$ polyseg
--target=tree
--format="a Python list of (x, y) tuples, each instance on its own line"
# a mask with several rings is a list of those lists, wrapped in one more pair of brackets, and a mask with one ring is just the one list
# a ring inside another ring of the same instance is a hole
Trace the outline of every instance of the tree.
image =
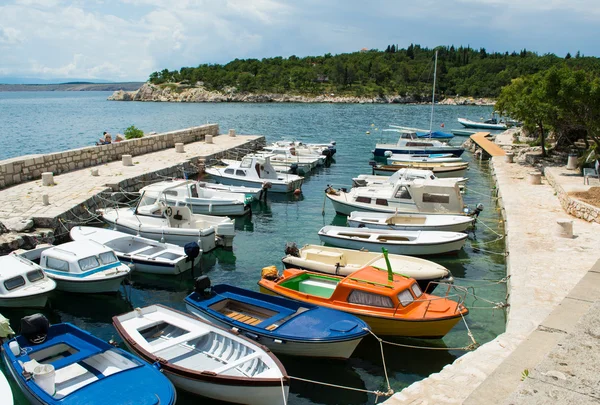
[(124, 132), (125, 138), (129, 140), (130, 139), (140, 138), (144, 136), (144, 132), (133, 125), (129, 126)]
[(571, 59), (571, 54), (568, 52), (565, 57), (565, 59)]

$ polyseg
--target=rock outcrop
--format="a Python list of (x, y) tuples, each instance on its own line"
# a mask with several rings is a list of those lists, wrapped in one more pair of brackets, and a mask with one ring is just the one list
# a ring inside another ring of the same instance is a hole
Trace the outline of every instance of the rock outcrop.
[[(208, 90), (200, 84), (194, 87), (177, 84), (155, 85), (146, 82), (138, 91), (117, 91), (107, 99), (109, 100), (120, 101), (184, 102), (241, 102), (264, 103), (268, 102), (319, 103), (337, 103), (370, 104), (376, 103), (387, 104), (393, 103), (406, 104), (411, 104), (420, 102), (411, 96), (401, 96), (397, 95), (370, 97), (344, 96), (337, 96), (333, 94), (323, 94), (315, 96), (296, 95), (272, 93), (260, 94), (239, 92), (234, 88), (228, 88), (220, 92)], [(479, 99), (476, 103), (484, 106), (486, 102), (494, 103), (486, 99)], [(451, 99), (461, 104), (470, 104), (462, 99)], [(445, 104), (455, 104), (452, 102), (445, 102)]]

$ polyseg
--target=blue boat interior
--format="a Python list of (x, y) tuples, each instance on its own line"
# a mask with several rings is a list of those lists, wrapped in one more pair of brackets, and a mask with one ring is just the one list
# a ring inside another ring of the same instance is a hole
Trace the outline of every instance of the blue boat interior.
[[(15, 356), (7, 346), (9, 342), (5, 343), (5, 353), (17, 375), (21, 376), (27, 386), (37, 397), (48, 397), (52, 403), (56, 401), (64, 402), (67, 397), (72, 399), (73, 394), (84, 388), (124, 371), (142, 367), (144, 364), (132, 356), (69, 324), (58, 324), (50, 327), (46, 340), (39, 344), (32, 344), (22, 336), (18, 336), (16, 340), (20, 348), (20, 354)], [(35, 368), (40, 365), (52, 364), (55, 374), (55, 391), (53, 395), (45, 393), (36, 383)], [(155, 399), (147, 398), (150, 402), (139, 398), (142, 403), (156, 403), (156, 395), (151, 395)], [(81, 398), (76, 401), (70, 401), (67, 403), (80, 403)]]
[(262, 334), (267, 334), (275, 338), (300, 339), (306, 340), (325, 339), (347, 339), (366, 334), (364, 330), (367, 326), (363, 321), (349, 314), (287, 299), (264, 294), (222, 284), (213, 286), (211, 294), (204, 296), (195, 292), (189, 295), (185, 300), (188, 304), (227, 324)]

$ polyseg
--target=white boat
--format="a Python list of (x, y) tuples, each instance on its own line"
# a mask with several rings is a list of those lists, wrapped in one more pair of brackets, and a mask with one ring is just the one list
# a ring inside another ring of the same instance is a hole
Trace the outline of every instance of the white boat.
[[(282, 260), (286, 268), (296, 268), (342, 276), (347, 276), (356, 271), (368, 266), (387, 269), (385, 258), (380, 251), (357, 250), (315, 245), (306, 245), (298, 250), (295, 246), (286, 249), (286, 256)], [(393, 254), (387, 254), (393, 272), (416, 279), (423, 291), (432, 291), (437, 285), (430, 282), (453, 282), (453, 277), (448, 269), (434, 262), (420, 258)]]
[(251, 198), (258, 201), (262, 188), (256, 188), (241, 186), (234, 186), (221, 184), (202, 181), (198, 181), (197, 183), (199, 187), (209, 189), (229, 192), (243, 195), (247, 198)]
[(336, 151), (336, 142), (332, 140), (329, 144), (320, 143), (322, 144), (314, 143), (306, 143), (299, 141), (284, 141), (277, 141), (272, 144), (275, 146), (284, 147), (291, 146), (295, 147), (298, 154), (301, 155), (322, 155), (328, 157), (330, 157), (334, 155)]
[(372, 172), (375, 175), (389, 176), (395, 173), (400, 169), (405, 168), (427, 170), (431, 170), (437, 178), (459, 178), (465, 176), (468, 168), (468, 162), (441, 162), (435, 163), (429, 162), (427, 163), (423, 162), (401, 163), (397, 162), (392, 165), (382, 165), (374, 164)]
[(271, 155), (271, 161), (274, 162), (295, 163), (300, 165), (305, 164), (309, 165), (310, 169), (313, 169), (319, 166), (323, 166), (325, 163), (326, 157), (320, 154), (312, 153), (298, 154), (295, 146), (272, 146), (263, 147), (266, 154)]
[(277, 154), (269, 150), (266, 149), (253, 153), (258, 156), (270, 156), (270, 161), (274, 168), (280, 173), (291, 173), (294, 171), (302, 175), (310, 173), (317, 166), (311, 159), (300, 159), (300, 156), (293, 156), (284, 152), (281, 152)]
[(133, 271), (138, 272), (156, 274), (176, 275), (191, 269), (191, 263), (187, 263), (187, 257), (182, 247), (168, 243), (163, 243), (150, 239), (132, 235), (117, 231), (104, 228), (80, 226), (76, 226), (71, 229), (70, 236), (73, 240), (91, 240), (101, 244), (113, 250), (122, 263), (133, 263)]
[(326, 196), (332, 203), (337, 213), (348, 216), (353, 211), (361, 211), (394, 213), (459, 214), (464, 214), (465, 207), (459, 187), (459, 183), (445, 179), (432, 180), (426, 179), (416, 179), (414, 180), (400, 180), (392, 187), (371, 186), (354, 188), (347, 192), (329, 187), (326, 191)]
[(494, 118), (482, 122), (474, 121), (468, 119), (462, 118), (457, 118), (458, 122), (462, 125), (467, 128), (478, 128), (482, 129), (501, 130), (507, 130), (507, 125), (499, 122)]
[(365, 227), (371, 229), (411, 230), (438, 231), (464, 232), (476, 221), (474, 217), (463, 215), (447, 215), (441, 214), (437, 215), (415, 214), (395, 214), (372, 212), (367, 212), (353, 211), (348, 218), (348, 226), (359, 228)]
[(186, 206), (169, 206), (153, 197), (147, 196), (143, 192), (137, 206), (133, 208), (110, 208), (99, 210), (103, 220), (109, 224), (116, 230), (163, 242), (171, 243), (182, 246), (190, 242), (197, 242), (204, 253), (214, 249), (218, 244), (228, 248), (232, 247), (235, 234), (234, 223), (230, 218), (195, 214)]
[(432, 231), (403, 231), (331, 226), (325, 226), (318, 233), (322, 242), (335, 246), (351, 249), (357, 249), (380, 250), (385, 247), (389, 253), (404, 255), (432, 255), (449, 253), (460, 250), (465, 243), (468, 235), (464, 233)]
[(241, 404), (257, 405), (268, 404), (286, 404), (289, 390), (289, 378), (283, 366), (275, 356), (263, 346), (239, 334), (235, 334), (210, 323), (180, 312), (158, 305), (151, 305), (125, 314), (113, 317), (113, 324), (130, 350), (150, 363), (159, 362), (162, 371), (178, 389), (217, 400)]
[(0, 256), (0, 307), (23, 308), (21, 307), (41, 308), (45, 307), (48, 299), (48, 295), (56, 288), (56, 283), (45, 274), (40, 266), (26, 259), (15, 254), (11, 254), (4, 256)]
[(235, 186), (258, 187), (268, 189), (270, 192), (283, 193), (293, 192), (302, 187), (303, 177), (291, 174), (278, 174), (270, 162), (270, 156), (262, 156), (251, 154), (244, 157), (242, 161), (233, 163), (224, 168), (211, 167), (204, 169), (206, 173), (211, 175), (215, 180), (221, 183)]
[(458, 162), (463, 162), (462, 158), (458, 157), (448, 153), (443, 154), (417, 154), (413, 155), (407, 154), (391, 154), (387, 159), (387, 164), (390, 165), (397, 163), (412, 163), (416, 162), (435, 163)]
[(190, 180), (174, 180), (172, 181), (162, 181), (144, 187), (139, 191), (150, 197), (164, 201), (168, 205), (184, 205), (189, 207), (194, 214), (201, 214), (221, 216), (239, 216), (247, 214), (250, 210), (250, 204), (252, 200), (238, 193), (233, 193), (203, 188), (199, 187), (196, 181)]
[[(406, 168), (400, 168), (395, 173), (390, 176), (370, 175), (366, 175), (362, 174), (357, 177), (353, 178), (353, 187), (360, 187), (382, 185), (394, 186), (399, 180), (427, 179), (434, 180), (440, 179), (430, 170)], [(449, 181), (455, 181), (461, 184), (466, 182), (468, 178), (460, 177), (455, 178), (449, 178)]]
[(131, 268), (119, 261), (113, 250), (97, 242), (86, 240), (81, 240), (66, 243), (56, 246), (46, 245), (29, 251), (19, 252), (17, 254), (30, 260), (38, 262), (48, 277), (55, 281), (57, 290), (78, 293), (108, 293), (118, 291), (125, 278), (130, 274)]
[(416, 132), (399, 129), (386, 129), (382, 130), (401, 133), (396, 144), (377, 144), (373, 151), (374, 157), (387, 157), (393, 154), (409, 154), (413, 155), (420, 154), (451, 154), (458, 157), (464, 152), (464, 148), (457, 146), (452, 146), (440, 141), (433, 139), (428, 139), (419, 138)]

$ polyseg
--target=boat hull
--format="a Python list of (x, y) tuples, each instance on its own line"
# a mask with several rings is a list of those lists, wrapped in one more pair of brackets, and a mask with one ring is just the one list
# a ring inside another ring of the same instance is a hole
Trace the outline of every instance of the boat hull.
[(0, 307), (5, 308), (43, 308), (46, 306), (50, 292), (51, 291), (47, 291), (42, 293), (33, 295), (16, 298), (0, 298)]
[[(292, 356), (343, 359), (349, 358), (363, 338), (362, 336), (354, 339), (330, 342), (316, 341), (296, 341), (288, 339), (284, 341), (263, 334), (259, 334), (255, 331), (245, 330), (236, 326), (244, 335), (267, 347), (274, 353)], [(231, 329), (231, 325), (225, 323), (196, 307), (186, 303), (187, 310), (194, 315), (227, 329)]]
[(484, 129), (497, 130), (506, 130), (507, 126), (503, 124), (495, 124), (479, 122), (464, 119), (458, 118), (458, 122), (466, 128)]
[[(250, 210), (249, 206), (242, 203), (229, 204), (227, 203), (218, 203), (202, 204), (186, 202), (181, 204), (188, 206), (194, 214), (198, 214), (220, 216), (242, 216), (247, 214)], [(167, 199), (166, 201), (170, 204), (174, 205), (178, 202), (175, 200)]]
[(134, 271), (138, 273), (142, 273), (162, 275), (177, 275), (191, 269), (191, 264), (187, 264), (184, 259), (182, 260), (173, 265), (173, 264), (164, 263), (164, 264), (154, 262), (156, 261), (143, 260), (125, 255), (116, 255), (122, 263), (132, 263), (134, 266)]
[[(415, 231), (438, 231), (463, 232), (472, 226), (474, 219), (469, 217), (462, 217), (460, 221), (441, 223), (435, 223), (427, 224), (427, 222), (421, 224), (408, 222), (405, 224), (400, 223), (390, 224), (386, 223), (383, 219), (379, 222), (375, 222), (376, 218), (369, 220), (367, 214), (362, 218), (353, 218), (352, 215), (348, 218), (348, 226), (353, 228), (366, 227), (370, 229), (398, 230)], [(417, 217), (427, 217), (427, 215), (414, 215)], [(410, 219), (410, 215), (406, 216)], [(440, 215), (435, 217), (442, 217)]]
[[(408, 337), (431, 338), (441, 338), (447, 334), (459, 321), (461, 317), (459, 314), (445, 319), (428, 320), (410, 321), (397, 318), (370, 316), (354, 311), (343, 311), (353, 314), (368, 323), (373, 333), (380, 336), (397, 336)], [(281, 296), (313, 304), (310, 300), (304, 299), (300, 296), (289, 296), (278, 290), (272, 290), (260, 284), (260, 291), (264, 293)], [(333, 309), (344, 310), (333, 305), (321, 305)]]
[(119, 231), (134, 235), (138, 235), (146, 238), (163, 242), (172, 243), (182, 247), (189, 242), (198, 242), (203, 252), (207, 252), (216, 248), (216, 244), (214, 231), (200, 236), (198, 231), (195, 235), (191, 231), (186, 234), (174, 234), (167, 230), (163, 232), (161, 228), (157, 228), (153, 230), (142, 229), (138, 230), (118, 221), (116, 223), (107, 221), (110, 225), (111, 224)]
[[(266, 387), (262, 386), (217, 384), (211, 381), (201, 381), (189, 378), (171, 371), (163, 369), (163, 373), (177, 388), (193, 394), (202, 396), (222, 401), (237, 403), (241, 403), (249, 405), (278, 404), (286, 404), (289, 391), (289, 385)], [(243, 397), (243, 402), (239, 401)]]
[(61, 291), (77, 293), (113, 293), (118, 291), (122, 283), (129, 273), (124, 273), (112, 278), (95, 280), (87, 280), (84, 278), (70, 280), (63, 277), (57, 277), (54, 275), (47, 272), (48, 277), (52, 278), (56, 283), (57, 287), (56, 289)]
[(412, 164), (400, 165), (391, 165), (375, 166), (372, 171), (374, 175), (389, 176), (393, 174), (398, 170), (402, 168), (409, 168), (431, 170), (437, 178), (452, 178), (465, 177), (467, 170), (467, 165), (454, 168), (446, 167), (437, 167), (434, 165), (422, 165), (411, 163)]
[(461, 156), (464, 151), (464, 149), (460, 147), (399, 147), (395, 145), (391, 144), (385, 144), (381, 145), (377, 145), (372, 154), (376, 157), (385, 157), (387, 151), (391, 151), (394, 154), (440, 154), (450, 153), (458, 157)]
[(301, 188), (303, 180), (301, 179), (294, 180), (287, 183), (279, 182), (267, 179), (258, 181), (246, 180), (241, 180), (239, 179), (221, 175), (213, 172), (208, 173), (218, 182), (226, 185), (235, 186), (239, 186), (257, 188), (262, 188), (264, 183), (270, 182), (271, 186), (268, 190), (269, 192), (282, 193), (294, 192), (297, 189)]
[(322, 242), (327, 244), (344, 248), (357, 250), (366, 249), (373, 251), (380, 251), (384, 247), (389, 253), (401, 255), (409, 255), (420, 256), (445, 254), (461, 250), (466, 241), (467, 237), (465, 233), (464, 238), (447, 242), (410, 244), (396, 244), (373, 241), (364, 239), (360, 240), (355, 239), (338, 237), (325, 234), (319, 233), (319, 237)]

